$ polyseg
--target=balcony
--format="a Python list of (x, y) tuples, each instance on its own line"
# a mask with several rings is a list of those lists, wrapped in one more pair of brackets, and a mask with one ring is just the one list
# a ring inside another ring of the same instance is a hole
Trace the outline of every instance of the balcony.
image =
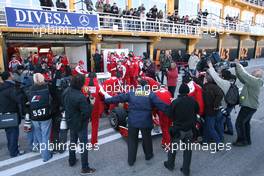
[[(99, 22), (98, 27), (96, 31), (100, 32), (104, 31), (112, 34), (120, 32), (131, 33), (135, 35), (142, 35), (142, 34), (146, 35), (161, 36), (178, 35), (189, 36), (199, 37), (199, 26), (195, 26), (186, 24), (177, 24), (162, 20), (142, 19), (130, 16), (122, 16), (110, 14), (102, 13), (94, 13), (92, 14), (97, 15)], [(5, 7), (11, 7), (23, 8), (27, 9), (40, 10), (45, 7), (34, 8), (26, 5), (20, 4), (10, 4), (7, 6), (5, 3), (3, 4), (0, 3), (0, 26), (7, 27), (7, 23), (5, 15)], [(52, 11), (65, 10), (65, 9), (50, 8)], [(82, 10), (73, 13), (88, 13)]]
[[(255, 25), (247, 24), (241, 21), (235, 22), (230, 22), (223, 19), (215, 15), (211, 14), (206, 18), (202, 18), (199, 23), (195, 25), (189, 24), (179, 23), (175, 23), (171, 21), (165, 20), (143, 19), (138, 17), (130, 16), (125, 16), (110, 14), (93, 12), (93, 14), (97, 16), (98, 22), (98, 28), (94, 32), (102, 34), (109, 34), (141, 36), (154, 36), (169, 37), (196, 38), (200, 37), (202, 32), (209, 29), (213, 29), (218, 32), (235, 33), (241, 34), (245, 33), (248, 35), (264, 35), (264, 25)], [(44, 7), (33, 7), (26, 4), (7, 4), (0, 3), (0, 27), (7, 27), (7, 23), (5, 13), (5, 7), (15, 7), (36, 10), (40, 10)], [(63, 9), (51, 8), (51, 11), (54, 12), (60, 10), (65, 10), (69, 11), (69, 9)], [(88, 12), (81, 10), (73, 13), (79, 13), (83, 14)]]

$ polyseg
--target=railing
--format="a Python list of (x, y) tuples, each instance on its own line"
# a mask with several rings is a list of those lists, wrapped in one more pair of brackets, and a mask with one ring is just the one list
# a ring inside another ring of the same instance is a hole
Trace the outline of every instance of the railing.
[(211, 28), (212, 29), (216, 29), (220, 31), (235, 32), (244, 32), (251, 33), (250, 29), (250, 25), (248, 24), (237, 22), (231, 22), (228, 20), (218, 21), (214, 19), (208, 18), (207, 19), (203, 19), (201, 24), (202, 24), (203, 27)]
[(99, 15), (100, 27), (101, 30), (110, 30), (119, 31), (140, 32), (154, 32), (166, 34), (171, 34), (192, 35), (199, 35), (199, 27), (197, 26), (185, 24), (178, 24), (171, 22), (163, 20), (157, 19), (156, 20), (152, 19), (141, 19), (137, 17), (128, 16), (124, 16), (118, 17), (114, 15), (108, 14), (97, 14)]
[(201, 22), (201, 26), (209, 28), (216, 29), (220, 31), (226, 31), (227, 33), (234, 32), (245, 32), (254, 34), (251, 30), (252, 25), (249, 24), (239, 20), (233, 21), (228, 20), (220, 18), (219, 16), (214, 14), (210, 13), (207, 18), (202, 18)]
[(245, 2), (259, 6), (264, 7), (264, 0), (242, 0)]

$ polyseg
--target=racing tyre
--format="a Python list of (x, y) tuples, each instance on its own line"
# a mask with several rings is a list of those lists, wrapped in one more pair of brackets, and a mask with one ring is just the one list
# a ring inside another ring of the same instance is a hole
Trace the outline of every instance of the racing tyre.
[(119, 126), (123, 126), (126, 127), (127, 123), (127, 117), (128, 115), (126, 110), (122, 108), (118, 107), (114, 108), (110, 114), (110, 117), (109, 118), (111, 126), (115, 129), (118, 130)]

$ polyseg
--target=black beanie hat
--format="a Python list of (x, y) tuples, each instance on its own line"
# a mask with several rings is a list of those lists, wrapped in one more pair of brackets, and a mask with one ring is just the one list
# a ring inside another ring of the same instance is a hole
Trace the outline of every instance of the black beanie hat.
[(182, 83), (179, 89), (179, 94), (183, 95), (187, 95), (188, 94), (190, 90), (188, 86), (189, 85), (187, 85), (183, 83), (183, 85)]

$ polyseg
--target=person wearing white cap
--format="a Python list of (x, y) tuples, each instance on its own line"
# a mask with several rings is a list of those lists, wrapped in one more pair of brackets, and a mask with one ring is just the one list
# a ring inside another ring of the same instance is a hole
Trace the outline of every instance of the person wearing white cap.
[[(49, 140), (51, 131), (51, 127), (52, 121), (50, 113), (50, 100), (51, 100), (49, 91), (48, 86), (45, 82), (45, 79), (43, 75), (39, 73), (35, 73), (33, 76), (34, 85), (32, 87), (29, 94), (30, 110), (30, 114), (34, 130), (33, 132), (36, 137), (38, 142), (39, 142), (39, 150), (40, 150), (43, 161), (44, 162), (45, 162), (52, 158), (52, 154), (49, 150)], [(35, 146), (33, 146), (33, 150)]]

